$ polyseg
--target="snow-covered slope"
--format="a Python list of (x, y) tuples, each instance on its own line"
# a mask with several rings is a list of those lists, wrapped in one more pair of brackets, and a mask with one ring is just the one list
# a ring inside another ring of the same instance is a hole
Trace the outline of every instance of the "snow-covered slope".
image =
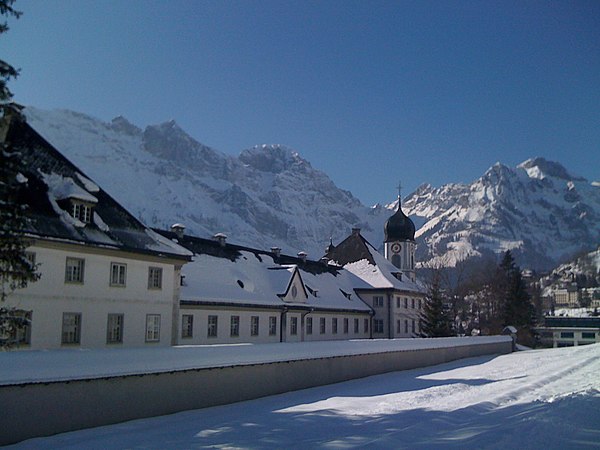
[(538, 269), (554, 268), (557, 263), (579, 251), (596, 247), (600, 241), (600, 187), (583, 178), (572, 175), (560, 164), (540, 158), (528, 160), (513, 168), (497, 163), (480, 178), (469, 184), (450, 184), (437, 188), (427, 184), (422, 185), (402, 203), (406, 213), (411, 216), (419, 228), (415, 236), (423, 244), (418, 247), (417, 258), (421, 261), (435, 261), (452, 266), (458, 261), (471, 257), (511, 250), (520, 264)]
[(543, 281), (546, 289), (550, 289), (554, 286), (559, 286), (565, 282), (569, 283), (575, 281), (577, 282), (579, 288), (586, 287), (596, 287), (600, 282), (600, 246), (597, 250), (583, 254), (571, 261), (562, 264), (552, 271)]
[[(28, 106), (26, 113), (30, 124), (41, 134), (143, 222), (150, 226), (165, 228), (176, 222), (185, 224), (189, 233), (203, 238), (224, 231), (230, 242), (267, 249), (276, 245), (288, 253), (306, 251), (314, 259), (322, 256), (331, 236), (337, 244), (357, 225), (362, 234), (381, 251), (383, 241), (383, 225), (396, 205), (366, 207), (349, 192), (339, 189), (326, 174), (314, 168), (295, 151), (280, 145), (262, 145), (251, 148), (234, 157), (204, 146), (189, 136), (173, 121), (140, 129), (120, 116), (109, 124), (83, 114), (64, 110), (47, 112)], [(437, 188), (425, 183), (403, 201), (403, 209), (417, 225), (417, 260), (440, 262), (448, 267), (468, 258), (511, 249), (520, 265), (538, 269), (550, 269), (580, 250), (596, 248), (600, 240), (600, 185), (572, 175), (560, 164), (537, 157), (512, 168), (497, 163), (472, 184), (450, 184)]]
[(349, 234), (353, 226), (361, 227), (365, 236), (377, 243), (382, 241), (382, 228), (388, 212), (381, 208), (371, 209), (361, 204), (351, 193), (337, 188), (327, 175), (313, 167), (295, 151), (280, 145), (260, 145), (244, 151), (236, 158), (205, 146), (190, 137), (173, 121), (140, 129), (119, 116), (109, 124), (86, 115), (65, 110), (45, 111), (28, 106), (26, 113), (29, 122), (37, 131), (146, 224), (154, 227), (167, 228), (174, 223), (183, 223), (188, 233), (205, 238), (224, 231), (231, 242), (266, 249), (276, 245), (289, 253), (307, 251), (310, 258), (319, 259), (331, 237), (337, 242)]
[[(586, 346), (518, 352), (495, 357), (482, 356), (425, 368), (396, 372), (249, 401), (78, 431), (25, 441), (14, 446), (19, 449), (140, 448), (180, 449), (185, 448), (242, 448), (265, 449), (279, 448), (480, 449), (598, 449), (600, 425), (600, 344)], [(12, 359), (16, 356), (43, 358), (61, 370), (71, 365), (82, 370), (95, 366), (100, 372), (118, 364), (107, 356), (122, 352), (93, 351), (90, 355), (66, 349), (58, 358), (63, 364), (45, 355), (7, 354)], [(162, 351), (161, 357), (141, 358), (154, 364), (164, 361), (171, 365), (186, 362), (186, 356), (200, 351), (213, 360), (236, 351), (234, 347), (137, 349), (136, 353)], [(267, 345), (238, 347), (240, 358), (257, 360), (254, 354)], [(313, 343), (270, 345), (283, 353), (287, 347), (305, 347), (315, 355)], [(23, 371), (23, 361), (15, 361), (14, 366), (28, 377), (34, 370)], [(142, 359), (128, 354), (126, 367)], [(81, 364), (80, 358), (95, 361), (97, 365)], [(320, 343), (328, 347), (335, 343)]]

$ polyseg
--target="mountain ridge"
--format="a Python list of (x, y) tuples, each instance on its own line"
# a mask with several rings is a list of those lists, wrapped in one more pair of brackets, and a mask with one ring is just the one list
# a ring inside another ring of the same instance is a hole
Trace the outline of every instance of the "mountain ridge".
[[(306, 250), (311, 258), (318, 259), (331, 239), (338, 243), (355, 227), (360, 227), (365, 238), (381, 250), (383, 239), (383, 224), (397, 207), (397, 200), (386, 205), (365, 206), (348, 191), (339, 189), (325, 173), (315, 168), (295, 150), (280, 144), (261, 144), (242, 150), (238, 156), (228, 155), (204, 145), (190, 136), (173, 120), (141, 129), (120, 115), (107, 123), (84, 114), (65, 110), (47, 111), (27, 106), (25, 113), (33, 127), (133, 213), (149, 226), (165, 228), (176, 222), (185, 224), (188, 233), (203, 236), (224, 232), (233, 242), (264, 248), (277, 246), (290, 253)], [(417, 259), (428, 265), (452, 266), (466, 258), (491, 256), (505, 250), (513, 250), (519, 264), (538, 269), (550, 268), (585, 247), (594, 248), (600, 240), (600, 187), (568, 172), (561, 164), (537, 156), (512, 168), (497, 162), (472, 183), (452, 183), (437, 187), (425, 182), (402, 201), (403, 210), (414, 220), (417, 230)]]

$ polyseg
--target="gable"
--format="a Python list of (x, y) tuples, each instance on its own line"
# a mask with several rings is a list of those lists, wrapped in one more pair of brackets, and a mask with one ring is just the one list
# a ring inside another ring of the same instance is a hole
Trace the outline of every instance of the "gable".
[(292, 274), (285, 293), (279, 295), (280, 298), (285, 302), (302, 303), (306, 303), (308, 299), (308, 294), (298, 268), (294, 267)]

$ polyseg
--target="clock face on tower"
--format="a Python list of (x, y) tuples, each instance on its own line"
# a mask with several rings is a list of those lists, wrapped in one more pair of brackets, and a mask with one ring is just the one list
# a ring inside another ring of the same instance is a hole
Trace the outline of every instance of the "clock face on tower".
[(401, 245), (398, 243), (394, 243), (393, 245), (392, 243), (391, 249), (393, 253), (399, 253), (401, 249)]

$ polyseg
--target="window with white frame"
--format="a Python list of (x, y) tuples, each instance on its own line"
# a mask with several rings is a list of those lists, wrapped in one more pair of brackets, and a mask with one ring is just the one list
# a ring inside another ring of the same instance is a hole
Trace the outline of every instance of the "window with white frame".
[(373, 306), (376, 307), (383, 307), (384, 305), (384, 300), (383, 296), (374, 296), (373, 299)]
[(83, 203), (79, 201), (72, 200), (72, 216), (82, 222), (87, 223), (91, 223), (92, 213), (92, 206), (88, 204)]
[(275, 316), (269, 316), (269, 336), (275, 336), (277, 333), (277, 317)]
[(405, 331), (404, 329), (405, 334), (408, 334), (408, 321), (406, 318), (404, 322), (405, 327)]
[(112, 262), (110, 272), (110, 285), (115, 286), (124, 287), (126, 284), (126, 274), (127, 268), (126, 264)]
[(396, 297), (396, 307), (399, 308), (401, 307), (401, 299), (400, 297)]
[(182, 338), (192, 338), (193, 336), (193, 320), (194, 316), (191, 314), (183, 314), (182, 317)]
[(230, 321), (230, 336), (233, 337), (238, 337), (239, 335), (239, 331), (240, 317), (238, 316), (231, 316)]
[(207, 321), (207, 336), (210, 337), (217, 337), (218, 329), (218, 316), (214, 315), (209, 315)]
[(360, 319), (356, 318), (354, 320), (354, 333), (357, 334), (359, 333), (359, 320)]
[(408, 307), (408, 298), (405, 297), (404, 300), (404, 308), (407, 309)]
[(107, 344), (114, 344), (123, 342), (123, 336), (124, 314), (108, 314), (107, 321)]
[(148, 276), (148, 289), (162, 289), (162, 268), (156, 267), (149, 267)]
[(290, 335), (297, 335), (298, 325), (298, 318), (296, 317), (291, 317), (290, 324)]
[(85, 260), (81, 258), (68, 257), (66, 258), (65, 281), (67, 283), (84, 283), (84, 276)]
[(401, 332), (401, 320), (397, 320), (396, 323), (396, 331), (399, 335)]
[(146, 342), (156, 342), (160, 341), (160, 330), (161, 318), (160, 314), (146, 314)]
[(307, 335), (312, 335), (313, 331), (313, 321), (312, 317), (307, 317), (306, 320), (306, 331)]
[(63, 313), (61, 340), (61, 344), (79, 344), (81, 335), (81, 313), (72, 313)]
[(258, 336), (259, 334), (259, 316), (251, 316), (251, 327), (250, 331), (251, 336)]
[(364, 333), (368, 333), (369, 331), (369, 319), (366, 319), (365, 317), (363, 326), (364, 332)]
[(384, 324), (382, 319), (375, 319), (374, 322), (374, 330), (373, 328), (374, 333), (378, 334), (382, 334), (384, 331)]
[(349, 320), (348, 318), (344, 318), (343, 321), (343, 332), (344, 334), (348, 334), (349, 330)]
[(412, 321), (412, 333), (415, 333), (416, 331), (416, 323), (414, 319)]
[(338, 330), (338, 319), (336, 318), (332, 318), (332, 334), (337, 334)]
[(320, 320), (320, 334), (325, 334), (326, 332), (326, 319), (323, 317), (321, 317)]

